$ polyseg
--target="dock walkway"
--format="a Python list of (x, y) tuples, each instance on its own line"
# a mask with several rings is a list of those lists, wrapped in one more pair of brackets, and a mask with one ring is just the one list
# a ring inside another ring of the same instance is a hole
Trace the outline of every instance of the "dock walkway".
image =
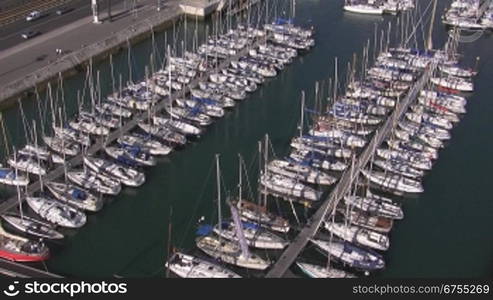
[(10, 277), (29, 278), (62, 278), (62, 276), (52, 273), (45, 271), (40, 270), (26, 265), (5, 260), (0, 258), (0, 274), (2, 274)]
[(424, 87), (431, 77), (437, 66), (436, 62), (432, 62), (424, 72), (420, 78), (413, 86), (406, 96), (402, 100), (397, 103), (396, 107), (383, 126), (378, 129), (362, 153), (355, 160), (351, 167), (346, 170), (337, 184), (322, 205), (317, 210), (304, 227), (282, 254), (274, 265), (267, 274), (266, 277), (271, 278), (279, 278), (283, 277), (288, 269), (294, 262), (311, 238), (315, 236), (323, 221), (329, 212), (333, 214), (339, 202), (350, 189), (355, 179), (358, 175), (361, 169), (367, 165), (375, 150), (389, 135), (397, 122), (407, 110), (409, 106), (417, 97), (419, 93)]

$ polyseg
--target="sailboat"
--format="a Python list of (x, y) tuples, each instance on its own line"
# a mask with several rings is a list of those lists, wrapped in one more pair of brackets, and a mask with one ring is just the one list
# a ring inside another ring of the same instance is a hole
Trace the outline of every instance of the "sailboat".
[(401, 207), (395, 204), (391, 200), (387, 201), (382, 199), (377, 196), (370, 195), (366, 197), (362, 197), (354, 195), (349, 195), (344, 197), (344, 202), (348, 205), (352, 206), (362, 211), (366, 212), (370, 214), (389, 218), (394, 219), (403, 219), (404, 215)]
[(315, 169), (309, 167), (294, 163), (292, 161), (280, 160), (274, 160), (269, 163), (267, 167), (269, 171), (288, 177), (308, 183), (322, 185), (330, 185), (334, 184), (338, 180), (334, 177), (329, 175)]
[(112, 179), (108, 177), (90, 170), (85, 170), (77, 169), (67, 173), (67, 178), (76, 184), (81, 186), (87, 189), (94, 190), (104, 194), (115, 195), (119, 194), (122, 188), (120, 182)]
[(249, 253), (244, 254), (237, 243), (229, 241), (213, 236), (202, 236), (196, 239), (197, 247), (207, 254), (226, 263), (232, 264), (241, 267), (250, 269), (265, 270), (270, 264), (270, 262), (263, 259), (255, 254)]
[(23, 237), (9, 233), (0, 225), (0, 258), (6, 259), (11, 261), (22, 262), (37, 262), (47, 260), (49, 257), (49, 249), (44, 243), (40, 242), (33, 241)]
[(125, 166), (100, 158), (84, 156), (83, 160), (85, 165), (92, 169), (94, 171), (100, 173), (105, 173), (121, 182), (123, 184), (134, 187), (141, 186), (145, 181), (145, 174), (127, 166)]
[[(245, 237), (247, 244), (252, 247), (262, 249), (283, 249), (290, 243), (282, 238), (264, 229), (259, 225), (252, 222), (242, 221), (241, 224)], [(214, 232), (224, 238), (229, 240), (238, 241), (239, 239), (236, 234), (235, 223), (232, 221), (223, 221), (221, 225), (217, 224), (214, 228)]]
[(123, 146), (138, 147), (142, 149), (152, 155), (168, 155), (173, 149), (173, 148), (162, 143), (157, 140), (152, 139), (151, 135), (147, 134), (134, 133), (130, 134), (124, 135), (117, 139), (118, 143)]
[(295, 263), (306, 275), (312, 278), (358, 278), (355, 275), (340, 269), (333, 268), (329, 268), (322, 266), (299, 261)]
[(242, 199), (241, 201), (237, 201), (236, 205), (239, 212), (242, 220), (246, 221), (255, 222), (261, 226), (273, 231), (285, 233), (289, 232), (290, 228), (289, 222), (285, 219), (270, 212), (265, 207), (255, 203), (248, 201)]
[(180, 120), (158, 116), (154, 116), (153, 121), (155, 125), (168, 127), (178, 131), (180, 133), (185, 135), (189, 135), (198, 136), (202, 133), (202, 129), (197, 126), (192, 125), (186, 122)]
[(79, 228), (83, 226), (86, 222), (86, 215), (82, 212), (66, 204), (57, 201), (48, 197), (26, 197), (26, 201), (33, 211), (43, 218), (50, 222), (64, 227), (73, 228)]
[[(290, 228), (289, 223), (287, 220), (268, 211), (266, 207), (259, 204), (254, 203), (250, 201), (245, 200), (242, 193), (243, 187), (242, 181), (243, 175), (243, 170), (244, 162), (240, 154), (238, 154), (238, 163), (239, 167), (238, 172), (238, 198), (230, 202), (236, 206), (241, 219), (248, 222), (252, 222), (258, 225), (273, 231), (283, 232), (284, 233), (288, 232)], [(246, 167), (245, 170), (246, 173)]]
[(14, 154), (14, 157), (8, 159), (8, 162), (10, 166), (14, 168), (27, 173), (31, 173), (37, 175), (46, 175), (46, 168), (37, 161), (35, 157), (22, 154), (20, 155)]
[(106, 146), (104, 150), (111, 157), (118, 161), (131, 166), (156, 166), (157, 162), (154, 157), (149, 154), (149, 153), (138, 147), (132, 146), (127, 147), (125, 146), (118, 147), (112, 146)]
[(65, 139), (73, 141), (78, 143), (82, 145), (83, 146), (89, 147), (91, 145), (91, 141), (90, 136), (74, 129), (69, 126), (65, 127), (58, 127), (54, 125), (53, 126), (53, 130), (56, 136), (60, 137), (61, 139)]
[(179, 252), (175, 252), (171, 257), (166, 263), (165, 266), (170, 270), (177, 275), (182, 278), (241, 278), (241, 276), (228, 269), (216, 264), (194, 256), (189, 255)]
[(15, 229), (33, 236), (49, 239), (63, 239), (64, 237), (62, 234), (55, 230), (51, 224), (32, 218), (22, 215), (7, 214), (3, 214), (2, 218)]
[[(239, 218), (239, 216), (234, 206), (230, 204), (231, 211), (233, 215), (233, 219), (235, 223), (235, 229), (240, 243), (225, 240), (219, 236), (209, 235), (213, 229), (212, 226), (201, 226), (197, 232), (201, 235), (196, 240), (197, 247), (207, 254), (226, 263), (232, 264), (241, 267), (252, 269), (265, 270), (270, 265), (270, 261), (265, 260), (249, 251), (247, 243), (243, 233), (243, 227)], [(217, 182), (218, 198), (218, 224), (222, 224), (221, 217), (221, 200), (220, 170), (219, 163), (219, 155), (216, 155)]]
[(92, 115), (85, 112), (82, 112), (77, 118), (76, 120), (69, 122), (69, 125), (76, 130), (82, 132), (86, 134), (91, 134), (99, 136), (107, 136), (111, 130), (109, 128), (104, 126)]
[(58, 153), (70, 156), (74, 156), (78, 154), (81, 150), (80, 144), (79, 144), (74, 141), (67, 141), (64, 139), (57, 136), (53, 137), (45, 136), (43, 136), (43, 140), (48, 147), (54, 151)]
[(53, 196), (61, 202), (66, 203), (79, 209), (82, 209), (88, 211), (97, 212), (102, 208), (103, 204), (102, 198), (97, 197), (86, 190), (77, 186), (67, 183), (63, 183), (51, 181), (46, 183), (45, 185)]
[(268, 211), (266, 207), (247, 200), (243, 199), (242, 191), (243, 165), (244, 163), (242, 159), (241, 155), (238, 155), (239, 159), (239, 170), (238, 199), (232, 201), (232, 204), (235, 205), (242, 220), (245, 221), (253, 222), (257, 224), (270, 230), (279, 232), (286, 233), (290, 230), (290, 226), (287, 220)]
[(0, 165), (0, 183), (8, 185), (21, 186), (27, 186), (29, 183), (29, 178), (26, 176), (18, 174), (17, 169), (13, 170), (10, 168), (5, 168)]
[(392, 228), (393, 224), (393, 219), (385, 217), (379, 216), (375, 216), (359, 210), (349, 209), (346, 207), (342, 207), (336, 210), (343, 215), (351, 224), (372, 230), (378, 232), (385, 233), (389, 233)]
[(388, 189), (394, 190), (398, 192), (411, 193), (422, 193), (424, 190), (420, 182), (405, 177), (401, 175), (393, 174), (386, 174), (382, 172), (379, 172), (364, 170), (360, 172), (373, 183), (381, 186)]
[(385, 266), (385, 262), (382, 256), (374, 251), (357, 247), (350, 243), (345, 241), (329, 241), (314, 239), (309, 240), (324, 254), (328, 254), (345, 264), (357, 269), (367, 271), (373, 271), (383, 269)]
[(360, 3), (355, 4), (350, 0), (345, 2), (344, 9), (345, 10), (349, 12), (363, 14), (377, 15), (381, 15), (385, 12), (384, 11), (383, 7), (379, 7), (375, 5), (372, 5)]
[(324, 224), (327, 230), (340, 238), (349, 242), (355, 242), (359, 245), (372, 248), (378, 250), (384, 251), (388, 249), (390, 244), (388, 237), (384, 234), (376, 232), (363, 228), (356, 226), (341, 223), (331, 222), (326, 221)]

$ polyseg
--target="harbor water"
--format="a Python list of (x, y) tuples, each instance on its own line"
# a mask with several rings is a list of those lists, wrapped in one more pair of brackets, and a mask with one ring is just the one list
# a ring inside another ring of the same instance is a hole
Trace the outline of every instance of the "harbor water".
[[(170, 248), (193, 249), (197, 222), (203, 215), (208, 222), (215, 222), (216, 202), (214, 154), (220, 153), (221, 174), (225, 197), (235, 194), (238, 181), (238, 152), (246, 162), (252, 194), (244, 187), (244, 194), (255, 200), (259, 165), (258, 142), (268, 133), (272, 146), (270, 153), (283, 158), (289, 151), (289, 141), (298, 131), (301, 91), (305, 90), (308, 108), (315, 105), (315, 82), (320, 81), (320, 97), (325, 102), (329, 77), (333, 77), (335, 56), (339, 62), (340, 77), (345, 77), (346, 64), (357, 54), (360, 58), (364, 46), (374, 39), (375, 26), (380, 30), (388, 28), (388, 22), (396, 19), (392, 16), (362, 16), (342, 11), (343, 0), (298, 0), (296, 8), (295, 24), (315, 27), (316, 46), (309, 52), (297, 58), (275, 78), (268, 80), (255, 92), (207, 129), (206, 133), (182, 149), (160, 159), (158, 166), (146, 169), (146, 182), (141, 188), (126, 188), (116, 197), (107, 199), (104, 208), (96, 214), (90, 214), (86, 226), (75, 231), (63, 231), (67, 236), (62, 245), (52, 245), (52, 258), (46, 263), (49, 271), (72, 277), (146, 277), (165, 276), (164, 264)], [(452, 132), (452, 138), (440, 154), (432, 170), (424, 178), (425, 192), (418, 197), (403, 200), (404, 219), (396, 222), (390, 236), (390, 249), (385, 253), (386, 269), (371, 276), (400, 278), (415, 277), (487, 277), (493, 275), (493, 217), (493, 200), (489, 188), (493, 166), (493, 124), (490, 119), (493, 114), (493, 36), (487, 31), (478, 40), (460, 45), (466, 65), (474, 66), (476, 57), (480, 57), (479, 74), (475, 79), (475, 92), (470, 95), (466, 114)], [(158, 68), (166, 51), (165, 43), (182, 44), (184, 25), (180, 24), (175, 37), (171, 29), (131, 48), (131, 55), (124, 51), (113, 57), (113, 75), (108, 61), (94, 65), (94, 71), (99, 70), (101, 95), (111, 92), (113, 83), (118, 87), (120, 73), (124, 84), (131, 76), (134, 81), (144, 78), (147, 69)], [(76, 111), (78, 89), (81, 99), (89, 103), (85, 86), (86, 73), (64, 80), (64, 97), (68, 115)], [(37, 124), (38, 130), (51, 125), (49, 102), (42, 93), (41, 102), (26, 98), (22, 103), (27, 119), (44, 119)], [(23, 121), (18, 106), (3, 111), (10, 143), (20, 146), (25, 138)], [(195, 26), (201, 41), (207, 31), (212, 32), (211, 22), (197, 22), (190, 19), (187, 23), (187, 48), (192, 48)], [(439, 1), (434, 32), (434, 47), (440, 47), (448, 36), (439, 18), (450, 1)], [(292, 214), (289, 206), (279, 205), (278, 212), (286, 216)], [(3, 199), (14, 194), (13, 189), (1, 188), (0, 195)], [(313, 212), (300, 206), (297, 211), (302, 217)], [(53, 93), (60, 103), (62, 95), (55, 86)], [(422, 9), (428, 5), (428, 1), (420, 0), (419, 5)], [(38, 105), (42, 107), (43, 114), (39, 115)]]

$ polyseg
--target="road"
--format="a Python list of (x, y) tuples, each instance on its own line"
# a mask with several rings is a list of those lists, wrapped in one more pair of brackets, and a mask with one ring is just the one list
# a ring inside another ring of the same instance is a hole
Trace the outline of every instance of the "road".
[[(77, 20), (90, 16), (92, 13), (90, 0), (77, 0), (69, 3), (66, 7), (72, 8), (74, 9), (60, 16), (55, 13), (58, 8), (54, 8), (47, 10), (41, 18), (34, 21), (28, 22), (22, 19), (7, 25), (0, 27), (0, 51), (4, 50), (24, 42), (26, 42), (21, 36), (22, 33), (26, 31), (38, 31), (42, 34), (45, 34), (51, 31), (69, 24)], [(109, 1), (100, 1), (100, 12), (106, 16)], [(122, 0), (111, 0), (112, 8), (116, 6), (126, 5), (128, 1)]]
[[(126, 0), (112, 5), (112, 22), (108, 22), (107, 11), (103, 10), (100, 14), (100, 20), (104, 21), (100, 24), (93, 24), (91, 15), (75, 18), (77, 13), (83, 13), (83, 8), (80, 8), (80, 12), (74, 11), (70, 14), (59, 18), (45, 19), (43, 25), (39, 19), (40, 26), (54, 26), (51, 30), (36, 37), (16, 44), (6, 49), (0, 50), (0, 87), (25, 77), (29, 74), (42, 68), (55, 61), (60, 57), (55, 53), (56, 48), (61, 48), (65, 54), (103, 40), (128, 27), (143, 21), (142, 16), (149, 17), (156, 14), (156, 0), (139, 0), (135, 12), (128, 9), (130, 1)], [(178, 10), (176, 1), (166, 3), (161, 13)], [(18, 33), (27, 28), (17, 24)], [(18, 39), (15, 35), (10, 39)], [(12, 35), (16, 29), (11, 29)]]

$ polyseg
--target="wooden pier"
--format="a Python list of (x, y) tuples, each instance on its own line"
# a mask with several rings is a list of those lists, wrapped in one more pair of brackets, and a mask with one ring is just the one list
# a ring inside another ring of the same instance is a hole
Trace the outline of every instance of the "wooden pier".
[(314, 237), (326, 216), (333, 214), (339, 202), (349, 191), (355, 179), (359, 174), (360, 170), (364, 168), (374, 154), (375, 149), (388, 137), (397, 122), (407, 110), (409, 106), (417, 97), (431, 77), (437, 66), (437, 62), (431, 62), (418, 80), (403, 99), (396, 104), (396, 107), (384, 124), (377, 130), (372, 139), (367, 145), (363, 152), (356, 158), (350, 168), (346, 168), (339, 181), (322, 205), (317, 210), (314, 215), (310, 218), (305, 226), (281, 255), (278, 260), (265, 276), (269, 278), (279, 278), (283, 277), (312, 237)]

